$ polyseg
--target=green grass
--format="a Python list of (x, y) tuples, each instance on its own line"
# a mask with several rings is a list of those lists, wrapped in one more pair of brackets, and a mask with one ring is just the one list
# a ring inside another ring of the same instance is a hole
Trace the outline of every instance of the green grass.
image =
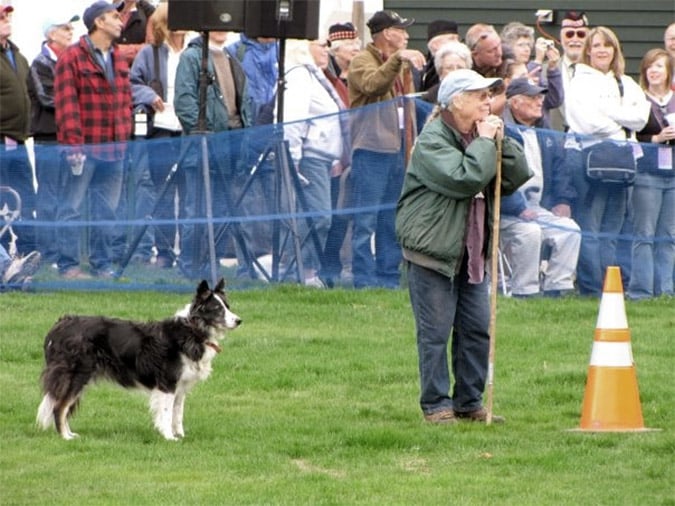
[(432, 426), (424, 423), (418, 406), (417, 360), (412, 317), (406, 291), (321, 291), (285, 286), (231, 293), (232, 306), (245, 322), (231, 335), (215, 362), (212, 378), (196, 387), (187, 402), (185, 440), (167, 443), (153, 430), (145, 396), (102, 383), (89, 389), (71, 426), (82, 437), (66, 443), (54, 431), (40, 432), (33, 425), (40, 394), (43, 337), (57, 317), (66, 312), (113, 315), (133, 319), (162, 318), (186, 303), (186, 294), (148, 293), (3, 293), (0, 341), (0, 505), (62, 504), (111, 505), (263, 504), (278, 505), (426, 504), (589, 505), (675, 505), (673, 365), (675, 361), (675, 315), (672, 298), (626, 304), (646, 426), (663, 430), (644, 434), (592, 434), (567, 431), (578, 426), (599, 301), (591, 299), (527, 300), (499, 299), (495, 385), (495, 412), (508, 417), (505, 425)]

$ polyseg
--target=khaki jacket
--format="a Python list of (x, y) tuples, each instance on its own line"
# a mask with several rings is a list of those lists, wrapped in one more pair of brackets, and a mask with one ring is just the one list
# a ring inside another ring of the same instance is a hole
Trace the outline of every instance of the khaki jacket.
[[(365, 49), (355, 56), (350, 65), (348, 80), (350, 107), (363, 109), (354, 113), (351, 128), (353, 148), (386, 153), (395, 153), (401, 149), (402, 133), (399, 123), (399, 109), (403, 104), (393, 100), (397, 95), (395, 88), (395, 82), (398, 77), (403, 82), (404, 71), (408, 68), (399, 58), (396, 52), (385, 61), (379, 49), (370, 42)], [(403, 92), (406, 93), (415, 91), (410, 89)]]

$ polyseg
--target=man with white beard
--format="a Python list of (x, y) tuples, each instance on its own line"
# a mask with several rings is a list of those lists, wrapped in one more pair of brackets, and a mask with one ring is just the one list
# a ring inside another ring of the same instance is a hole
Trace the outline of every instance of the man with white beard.
[[(567, 96), (570, 82), (574, 75), (576, 64), (581, 62), (585, 40), (589, 30), (588, 19), (584, 12), (576, 11), (567, 11), (564, 16), (561, 22), (561, 27), (559, 35), (563, 50), (563, 55), (559, 64), (562, 76), (563, 88), (565, 96)], [(567, 131), (568, 127), (565, 112), (565, 102), (560, 107), (551, 111), (550, 119), (551, 125), (554, 129)]]

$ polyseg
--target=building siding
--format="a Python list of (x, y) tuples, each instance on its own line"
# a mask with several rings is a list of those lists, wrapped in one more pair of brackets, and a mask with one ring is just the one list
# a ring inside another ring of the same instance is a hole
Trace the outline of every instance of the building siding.
[(635, 77), (638, 73), (641, 57), (652, 47), (663, 47), (663, 34), (666, 26), (675, 21), (675, 0), (651, 0), (647, 2), (638, 2), (634, 0), (589, 0), (577, 2), (563, 1), (536, 1), (520, 0), (500, 1), (398, 0), (384, 0), (384, 8), (394, 10), (402, 16), (415, 18), (416, 22), (409, 30), (410, 36), (409, 46), (426, 52), (426, 36), (428, 23), (436, 19), (451, 19), (457, 22), (462, 36), (471, 25), (477, 22), (492, 23), (499, 32), (506, 23), (513, 21), (519, 21), (534, 27), (536, 21), (535, 12), (541, 8), (554, 10), (554, 24), (541, 26), (546, 32), (558, 38), (560, 27), (560, 21), (567, 10), (576, 9), (586, 12), (591, 26), (604, 25), (614, 30), (622, 44), (625, 58), (627, 73)]

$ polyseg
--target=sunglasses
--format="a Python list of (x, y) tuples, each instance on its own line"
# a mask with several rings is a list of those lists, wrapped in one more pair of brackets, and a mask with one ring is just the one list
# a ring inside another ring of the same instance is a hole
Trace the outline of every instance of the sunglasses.
[(582, 39), (586, 37), (587, 33), (585, 30), (568, 30), (564, 32), (565, 37), (568, 38), (572, 38), (576, 35), (578, 38)]

